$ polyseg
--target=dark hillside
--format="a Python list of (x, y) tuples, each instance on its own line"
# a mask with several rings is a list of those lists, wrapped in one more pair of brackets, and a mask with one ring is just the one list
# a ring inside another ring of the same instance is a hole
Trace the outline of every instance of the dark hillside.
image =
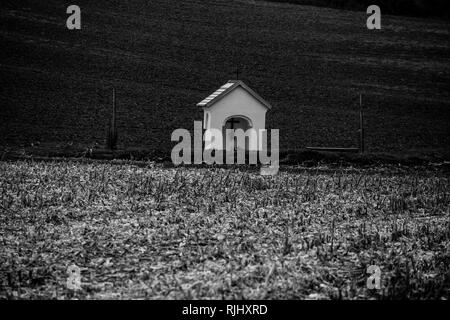
[(269, 0), (275, 2), (282, 2), (293, 3), (303, 5), (310, 5), (335, 8), (354, 10), (362, 11), (366, 11), (367, 7), (371, 5), (378, 5), (382, 13), (387, 14), (427, 17), (433, 17), (450, 18), (450, 8), (448, 0)]
[(450, 143), (449, 133), (450, 111), (449, 107), (450, 61), (449, 27), (446, 21), (383, 15), (381, 31), (366, 30), (366, 13), (267, 2), (226, 1), (77, 1), (82, 13), (82, 29), (70, 31), (65, 26), (67, 16), (65, 8), (73, 2), (50, 0), (41, 3), (34, 1), (2, 1), (0, 17), (0, 121), (0, 147), (18, 148), (38, 143), (56, 148), (75, 146), (88, 147), (96, 143), (103, 146), (111, 102), (112, 86), (117, 92), (119, 144), (123, 147), (144, 147), (155, 150), (169, 151), (174, 144), (170, 142), (171, 131), (181, 127), (192, 129), (194, 120), (202, 120), (202, 112), (194, 105), (228, 80), (234, 78), (237, 63), (241, 66), (243, 80), (274, 106), (268, 117), (268, 126), (280, 129), (282, 149), (293, 149), (310, 145), (350, 147), (358, 144), (358, 94), (362, 92), (367, 115), (367, 150), (373, 152), (446, 152)]

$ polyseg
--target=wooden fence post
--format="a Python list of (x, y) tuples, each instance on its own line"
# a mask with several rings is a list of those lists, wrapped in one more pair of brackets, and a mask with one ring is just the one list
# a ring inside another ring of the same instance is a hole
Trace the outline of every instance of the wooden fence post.
[(360, 133), (360, 152), (362, 155), (365, 151), (364, 138), (364, 117), (362, 103), (362, 94), (360, 94)]

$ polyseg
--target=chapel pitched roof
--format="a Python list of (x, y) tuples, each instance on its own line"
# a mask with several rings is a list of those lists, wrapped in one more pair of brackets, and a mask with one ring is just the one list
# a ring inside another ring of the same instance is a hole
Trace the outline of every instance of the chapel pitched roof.
[(210, 107), (236, 88), (240, 86), (267, 108), (270, 110), (272, 107), (268, 102), (261, 97), (244, 83), (243, 81), (239, 80), (228, 80), (228, 82), (223, 85), (218, 89), (210, 95), (197, 104), (197, 106), (204, 107)]

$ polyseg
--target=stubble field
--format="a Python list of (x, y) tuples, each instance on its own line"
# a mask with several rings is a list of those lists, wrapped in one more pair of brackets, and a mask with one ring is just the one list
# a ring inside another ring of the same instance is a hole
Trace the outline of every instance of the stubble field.
[[(166, 168), (149, 163), (145, 165), (61, 162), (0, 162), (0, 298), (54, 298), (121, 299), (136, 298), (159, 299), (298, 299), (387, 299), (404, 298), (437, 299), (449, 297), (450, 199), (448, 175), (441, 172), (379, 167), (374, 170), (335, 170), (283, 168), (276, 177), (262, 177), (257, 171), (216, 168)], [(74, 264), (81, 268), (81, 291), (67, 289), (67, 268)], [(367, 289), (367, 267), (377, 265), (381, 271), (381, 290)]]

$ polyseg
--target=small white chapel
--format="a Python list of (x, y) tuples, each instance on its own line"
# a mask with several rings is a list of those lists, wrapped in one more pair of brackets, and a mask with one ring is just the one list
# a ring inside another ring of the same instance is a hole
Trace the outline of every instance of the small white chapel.
[[(262, 140), (260, 137), (265, 128), (265, 118), (266, 112), (272, 108), (271, 105), (250, 88), (242, 80), (230, 80), (203, 100), (196, 105), (203, 108), (204, 113), (203, 128), (210, 131), (215, 129), (222, 133), (223, 141), (215, 141), (213, 136), (205, 135), (205, 149), (211, 148), (214, 149), (228, 150), (233, 147), (252, 151), (261, 150)], [(254, 129), (257, 135), (251, 135), (246, 139), (243, 146), (242, 141), (235, 141), (234, 134), (227, 134), (225, 129), (241, 129), (245, 132), (249, 129)]]

